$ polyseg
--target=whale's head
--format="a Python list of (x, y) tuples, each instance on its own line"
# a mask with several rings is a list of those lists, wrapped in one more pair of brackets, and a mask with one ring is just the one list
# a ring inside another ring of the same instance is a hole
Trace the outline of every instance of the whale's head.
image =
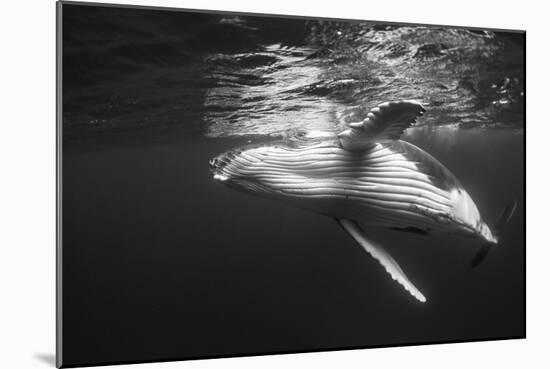
[(244, 173), (240, 173), (237, 167), (233, 164), (233, 160), (239, 153), (240, 151), (232, 150), (223, 153), (213, 158), (209, 161), (210, 173), (215, 181), (221, 182), (225, 184), (229, 184), (233, 181), (238, 181), (239, 178), (244, 177)]
[(263, 172), (258, 168), (262, 163), (261, 157), (258, 153), (258, 150), (242, 148), (238, 148), (223, 153), (215, 157), (209, 161), (210, 172), (214, 180), (234, 189), (252, 193), (267, 192), (258, 177)]
[(230, 173), (225, 170), (225, 168), (230, 161), (234, 155), (232, 151), (228, 151), (217, 156), (213, 158), (209, 161), (210, 173), (215, 181), (225, 182), (230, 179)]
[[(210, 171), (213, 179), (233, 189), (252, 194), (273, 199), (292, 202), (296, 206), (303, 207), (305, 197), (303, 192), (313, 188), (321, 182), (330, 179), (331, 172), (339, 166), (332, 165), (328, 158), (324, 158), (323, 153), (332, 150), (342, 150), (335, 146), (336, 140), (318, 139), (305, 143), (294, 141), (282, 140), (250, 145), (233, 149), (218, 155), (209, 161)], [(330, 198), (330, 194), (324, 194), (326, 198)]]

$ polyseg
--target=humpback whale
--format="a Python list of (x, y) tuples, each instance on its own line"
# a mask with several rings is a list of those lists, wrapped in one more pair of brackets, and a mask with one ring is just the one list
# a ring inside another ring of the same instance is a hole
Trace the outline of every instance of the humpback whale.
[[(397, 262), (381, 245), (370, 240), (361, 225), (427, 234), (459, 234), (480, 240), (483, 245), (473, 263), (477, 264), (484, 258), (490, 246), (498, 243), (498, 228), (492, 229), (482, 220), (479, 210), (466, 190), (449, 170), (432, 156), (413, 144), (400, 140), (403, 131), (412, 126), (425, 111), (420, 103), (412, 100), (404, 100), (383, 103), (372, 109), (363, 121), (349, 124), (349, 128), (338, 134), (328, 133), (309, 133), (300, 138), (231, 150), (211, 160), (210, 169), (214, 179), (232, 188), (288, 203), (301, 208), (335, 218), (343, 229), (374, 258), (378, 261), (394, 280), (421, 303), (427, 299), (405, 274)], [(514, 204), (506, 209), (497, 223), (500, 229), (511, 216), (515, 208)]]

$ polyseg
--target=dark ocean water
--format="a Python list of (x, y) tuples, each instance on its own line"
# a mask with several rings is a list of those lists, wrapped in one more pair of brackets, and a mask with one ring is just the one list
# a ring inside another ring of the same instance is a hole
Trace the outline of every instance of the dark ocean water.
[[(515, 337), (524, 336), (524, 35), (449, 28), (205, 14), (63, 5), (63, 245), (64, 363), (69, 364), (164, 359)], [(426, 236), (380, 230), (371, 232), (375, 239), (386, 246), (429, 301), (419, 305), (329, 218), (231, 190), (210, 179), (208, 159), (239, 145), (267, 140), (306, 130), (340, 131), (350, 122), (360, 120), (378, 103), (407, 98), (421, 100), (427, 110), (416, 128), (408, 130), (402, 138), (419, 146), (445, 164), (469, 191), (485, 219), (493, 224), (502, 208), (514, 197), (519, 205), (498, 246), (478, 270), (468, 266), (479, 245), (466, 238)]]

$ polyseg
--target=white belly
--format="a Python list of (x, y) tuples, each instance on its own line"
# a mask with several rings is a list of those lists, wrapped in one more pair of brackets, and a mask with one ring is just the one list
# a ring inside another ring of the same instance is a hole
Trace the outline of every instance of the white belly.
[[(360, 152), (351, 152), (340, 148), (338, 144), (330, 141), (323, 141), (304, 146), (271, 145), (237, 151), (223, 158), (213, 176), (233, 187), (252, 192), (265, 197), (274, 198), (312, 211), (331, 216), (358, 220), (369, 225), (425, 232), (452, 232), (458, 230), (472, 232), (471, 225), (456, 217), (457, 197), (469, 196), (450, 172), (441, 164), (417, 147), (402, 141), (375, 143), (371, 149)], [(479, 221), (479, 214), (474, 204), (474, 214), (469, 214), (471, 224)]]

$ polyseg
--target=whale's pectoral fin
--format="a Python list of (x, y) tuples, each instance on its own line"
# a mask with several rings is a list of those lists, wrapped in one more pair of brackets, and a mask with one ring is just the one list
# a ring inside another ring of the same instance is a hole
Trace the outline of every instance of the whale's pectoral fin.
[[(517, 201), (514, 199), (504, 208), (499, 217), (494, 227), (493, 231), (498, 241), (505, 227), (509, 222), (513, 215), (516, 209), (517, 205)], [(489, 252), (491, 248), (494, 244), (486, 242), (487, 243), (482, 244), (470, 262), (470, 266), (474, 268), (478, 267), (485, 259)]]
[(413, 297), (422, 302), (426, 302), (426, 299), (422, 293), (412, 284), (398, 264), (386, 250), (381, 246), (374, 243), (367, 239), (367, 236), (356, 222), (347, 219), (339, 218), (335, 218), (345, 231), (350, 234), (353, 239), (357, 242), (374, 258), (380, 263), (391, 276), (395, 280), (405, 288)]
[(416, 122), (417, 117), (423, 114), (425, 110), (420, 103), (412, 100), (402, 100), (404, 101), (388, 102), (379, 105), (368, 113), (367, 118), (361, 122), (351, 123), (350, 128), (340, 133), (338, 136), (341, 145), (344, 149), (352, 151), (357, 151), (365, 149), (374, 143), (384, 140), (397, 140), (406, 129)]

